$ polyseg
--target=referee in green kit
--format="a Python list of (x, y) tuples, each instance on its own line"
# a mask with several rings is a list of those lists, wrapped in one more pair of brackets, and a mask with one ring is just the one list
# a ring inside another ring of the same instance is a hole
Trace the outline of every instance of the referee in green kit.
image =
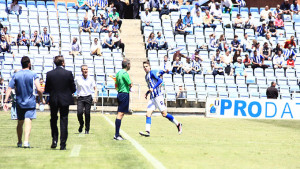
[(130, 60), (125, 58), (122, 62), (122, 70), (119, 71), (116, 75), (116, 82), (118, 90), (118, 94), (117, 98), (118, 104), (118, 113), (115, 122), (115, 134), (114, 139), (117, 140), (124, 140), (124, 139), (119, 133), (120, 128), (121, 124), (121, 121), (124, 115), (124, 113), (128, 113), (129, 111), (129, 95), (130, 89), (132, 86), (132, 85), (131, 81), (127, 72), (128, 71), (130, 70)]

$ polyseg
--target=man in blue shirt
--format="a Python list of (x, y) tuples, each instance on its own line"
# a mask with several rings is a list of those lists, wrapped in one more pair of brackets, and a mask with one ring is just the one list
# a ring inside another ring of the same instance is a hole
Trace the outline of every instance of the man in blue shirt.
[(252, 67), (253, 69), (258, 67), (265, 68), (269, 67), (268, 65), (264, 65), (264, 57), (262, 55), (258, 54), (257, 50), (254, 50), (253, 55), (252, 59), (251, 57)]
[(266, 26), (266, 22), (263, 22), (262, 25), (257, 27), (256, 30), (256, 34), (254, 35), (259, 36), (265, 36), (268, 31)]
[(161, 32), (157, 32), (156, 43), (157, 41), (158, 47), (157, 45), (158, 49), (159, 50), (163, 49), (167, 50), (168, 48), (168, 44), (167, 43), (161, 35)]
[(148, 103), (146, 117), (146, 128), (145, 132), (140, 132), (138, 133), (142, 136), (148, 137), (150, 136), (151, 120), (151, 116), (154, 110), (159, 109), (160, 113), (161, 111), (162, 116), (166, 118), (177, 126), (178, 132), (180, 135), (182, 132), (182, 124), (177, 121), (172, 115), (167, 113), (167, 111), (166, 107), (164, 103), (164, 98), (162, 92), (161, 94), (160, 86), (163, 81), (162, 80), (159, 76), (160, 72), (155, 70), (151, 70), (150, 63), (146, 60), (143, 64), (144, 70), (146, 73), (145, 79), (148, 85), (149, 90), (146, 92), (145, 97), (147, 100), (147, 97), (150, 93), (150, 99)]
[(31, 71), (31, 65), (29, 57), (25, 56), (21, 58), (22, 69), (13, 75), (8, 87), (4, 103), (4, 110), (7, 111), (8, 107), (7, 103), (13, 88), (17, 89), (16, 90), (16, 98), (17, 116), (18, 122), (17, 129), (18, 141), (17, 146), (22, 148), (22, 144), (23, 124), (25, 120), (25, 129), (24, 148), (30, 148), (29, 142), (29, 138), (31, 130), (31, 123), (32, 119), (36, 119), (36, 98), (34, 94), (33, 85), (35, 85), (39, 95), (41, 101), (45, 103), (42, 97), (43, 89), (41, 88), (37, 74)]
[(87, 32), (91, 33), (91, 25), (89, 20), (88, 22), (88, 18), (89, 17), (85, 16), (83, 21), (80, 27), (80, 34), (83, 30), (83, 32)]
[(223, 63), (220, 62), (220, 58), (219, 57), (216, 61), (216, 62), (214, 66), (213, 74), (214, 76), (217, 75), (224, 75), (224, 67), (225, 67)]

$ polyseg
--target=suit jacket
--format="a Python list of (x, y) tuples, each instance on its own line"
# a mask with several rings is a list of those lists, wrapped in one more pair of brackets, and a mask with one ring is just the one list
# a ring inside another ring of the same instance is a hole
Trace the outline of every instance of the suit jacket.
[(45, 92), (50, 94), (50, 106), (68, 106), (75, 103), (73, 98), (72, 95), (76, 90), (76, 87), (74, 82), (74, 78), (71, 71), (66, 70), (60, 66), (55, 69), (47, 73), (46, 83), (45, 88)]

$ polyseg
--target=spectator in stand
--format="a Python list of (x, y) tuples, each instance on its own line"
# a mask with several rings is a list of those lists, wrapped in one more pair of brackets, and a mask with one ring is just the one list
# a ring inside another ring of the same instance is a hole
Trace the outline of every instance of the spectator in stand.
[(117, 20), (118, 23), (120, 28), (121, 28), (122, 22), (120, 19), (119, 14), (120, 13), (116, 12), (116, 8), (114, 6), (113, 11), (113, 12), (109, 14), (110, 25), (111, 24), (113, 24), (113, 21), (116, 20)]
[(280, 7), (279, 3), (276, 8), (273, 12), (273, 14), (276, 18), (278, 14), (279, 15), (280, 13), (280, 15), (284, 13), (283, 12), (280, 8)]
[(221, 9), (224, 9), (223, 13), (230, 13), (231, 15), (231, 11), (233, 4), (231, 0), (221, 0)]
[(268, 31), (267, 27), (266, 26), (266, 22), (263, 22), (262, 25), (257, 27), (256, 30), (256, 36), (265, 36), (265, 35)]
[(157, 36), (155, 42), (156, 40), (158, 50), (164, 49), (167, 50), (168, 48), (168, 44), (167, 43), (161, 35), (161, 32), (157, 32)]
[(244, 24), (243, 26), (244, 23), (243, 19), (242, 19), (240, 14), (238, 12), (236, 19), (235, 17), (233, 27), (235, 28), (239, 28), (243, 29), (244, 28)]
[(20, 40), (21, 40), (19, 44), (22, 46), (28, 46), (29, 49), (30, 43), (29, 42), (30, 40), (28, 36), (26, 34), (24, 30), (22, 30), (21, 34), (22, 32), (21, 36)]
[(74, 56), (75, 57), (80, 54), (81, 55), (82, 53), (81, 49), (82, 49), (80, 45), (77, 40), (78, 40), (77, 37), (73, 37), (73, 40), (70, 46), (70, 49), (69, 54)]
[(271, 48), (269, 47), (267, 42), (264, 42), (264, 44), (261, 48), (260, 50), (260, 54), (264, 57), (265, 60), (272, 60), (271, 52)]
[(102, 13), (101, 12), (99, 17), (97, 17), (97, 19), (99, 24), (102, 24), (105, 19), (106, 23), (109, 23), (109, 19), (102, 15), (104, 14)]
[(118, 33), (119, 29), (119, 26), (117, 20), (114, 20), (114, 23), (112, 27), (112, 32), (114, 33)]
[(100, 27), (100, 33), (108, 33), (109, 32), (108, 27), (108, 23), (107, 25), (106, 20), (103, 20), (103, 21)]
[(254, 18), (252, 18), (252, 14), (250, 12), (248, 15), (248, 19), (246, 19), (245, 24), (245, 28), (248, 29), (254, 29), (256, 24), (256, 22)]
[(296, 49), (296, 43), (294, 39), (294, 35), (293, 37), (292, 35), (288, 41), (287, 39), (284, 45), (285, 50), (286, 49), (290, 47), (288, 46), (291, 45), (294, 49), (295, 52), (297, 52)]
[(13, 40), (12, 45), (12, 46), (16, 46), (14, 45), (19, 46), (23, 46), (22, 43), (21, 38), (21, 34), (20, 32), (17, 36), (16, 40)]
[(148, 38), (147, 42), (148, 44), (147, 45), (147, 49), (152, 50), (157, 48), (157, 45), (154, 34), (155, 33), (151, 32)]
[(166, 73), (172, 74), (172, 67), (171, 63), (168, 58), (168, 55), (165, 55), (164, 58), (164, 64), (163, 71)]
[(246, 5), (246, 4), (245, 0), (236, 0), (237, 5), (238, 3), (239, 9), (241, 7), (245, 7)]
[(243, 62), (246, 68), (247, 67), (248, 69), (248, 66), (251, 66), (251, 61), (248, 54), (246, 54), (244, 59)]
[(214, 65), (213, 75), (215, 76), (218, 75), (224, 75), (224, 67), (225, 67), (223, 63), (220, 62), (220, 59), (217, 59), (216, 63)]
[(275, 21), (275, 25), (276, 29), (284, 29), (284, 23), (282, 19), (281, 20), (281, 15), (277, 15), (277, 17)]
[(215, 51), (218, 47), (218, 43), (217, 45), (215, 35), (213, 32), (210, 36), (209, 34), (209, 48), (208, 46), (209, 50)]
[(117, 49), (121, 48), (123, 56), (124, 56), (124, 51), (125, 47), (124, 43), (122, 43), (121, 39), (118, 33), (116, 33), (113, 38), (114, 45)]
[(194, 76), (194, 72), (192, 70), (193, 66), (192, 68), (193, 65), (191, 60), (188, 56), (186, 59), (186, 61), (183, 65), (183, 73), (186, 74), (193, 74)]
[(269, 6), (266, 6), (265, 9), (260, 12), (260, 19), (261, 21), (265, 21), (267, 18), (269, 14), (269, 12), (271, 12), (271, 10), (269, 8)]
[(267, 18), (265, 20), (266, 23), (269, 23), (271, 21), (275, 21), (275, 18), (272, 13), (273, 12), (269, 12)]
[(196, 56), (195, 59), (192, 64), (192, 73), (193, 75), (197, 74), (201, 74), (201, 61), (202, 61), (200, 57)]
[(194, 28), (199, 27), (199, 28), (203, 27), (203, 19), (202, 19), (200, 11), (197, 11), (196, 17), (195, 15), (193, 18), (193, 22), (194, 26), (193, 24)]
[(283, 0), (285, 1), (281, 4), (280, 9), (282, 10), (283, 14), (291, 14), (291, 10), (289, 9), (291, 9), (291, 5), (289, 4), (289, 0)]
[(234, 39), (231, 43), (231, 51), (234, 52), (238, 50), (239, 51), (241, 51), (242, 50), (240, 46), (240, 41), (239, 43), (238, 36), (236, 35), (234, 35)]
[(5, 40), (5, 36), (3, 35), (1, 35), (0, 48), (0, 53), (4, 52), (11, 53), (13, 53), (11, 51), (11, 47), (7, 41)]
[(251, 59), (252, 64), (252, 68), (254, 69), (258, 67), (263, 68), (267, 68), (268, 66), (269, 65), (264, 65), (264, 57), (261, 55), (255, 50), (253, 52), (253, 57)]
[(237, 52), (236, 50), (233, 56), (233, 63), (237, 62), (237, 58), (240, 57), (241, 57), (241, 52), (237, 50)]
[(233, 75), (235, 76), (246, 76), (245, 70), (245, 66), (243, 62), (242, 63), (242, 59), (243, 58), (239, 57), (237, 58), (237, 62), (233, 64), (231, 75), (235, 74)]
[(5, 25), (5, 28), (4, 26), (0, 34), (1, 36), (4, 35), (6, 42), (9, 42), (7, 43), (11, 44), (11, 38), (9, 34), (8, 33), (8, 29)]
[(289, 10), (291, 10), (293, 14), (299, 14), (300, 10), (300, 7), (297, 1), (298, 0), (293, 0), (293, 4), (291, 4), (291, 9)]
[(225, 73), (229, 75), (231, 68), (231, 66), (233, 62), (233, 58), (230, 52), (230, 50), (226, 50), (225, 53), (225, 55), (222, 55), (221, 60), (222, 64), (223, 62), (225, 66)]
[(217, 19), (215, 19), (210, 15), (208, 10), (205, 11), (206, 14), (203, 18), (204, 28), (211, 28), (215, 29), (216, 27), (215, 23), (214, 25), (213, 22), (215, 20), (217, 20), (221, 22), (221, 20)]
[(94, 5), (91, 9), (92, 10), (88, 10), (88, 14), (87, 17), (88, 15), (88, 20), (91, 21), (95, 15), (96, 17), (97, 15)]
[(161, 4), (159, 0), (149, 0), (150, 10), (153, 11), (160, 11), (161, 9)]
[(277, 31), (273, 21), (270, 21), (268, 25), (268, 34), (266, 36), (270, 35), (270, 37), (273, 36), (271, 37), (276, 37), (277, 35)]
[(112, 38), (112, 33), (110, 30), (107, 37), (106, 37), (102, 46), (102, 48), (108, 48), (112, 50), (115, 48)]
[(113, 11), (113, 9), (115, 6), (114, 2), (110, 2), (108, 7), (106, 8), (107, 12), (108, 15), (112, 13)]
[(96, 10), (105, 10), (105, 12), (108, 6), (108, 0), (97, 0), (97, 7), (98, 9)]
[(171, 12), (174, 11), (178, 11), (179, 9), (179, 4), (177, 0), (172, 0), (169, 4), (169, 8)]
[(275, 69), (280, 68), (284, 68), (285, 64), (284, 65), (285, 60), (283, 56), (282, 55), (281, 51), (278, 51), (278, 54), (274, 56), (273, 61), (273, 65)]
[(193, 17), (195, 17), (196, 16), (198, 12), (200, 12), (200, 16), (202, 11), (200, 6), (198, 2), (197, 3), (196, 1), (195, 6), (191, 11), (192, 18)]
[(193, 24), (193, 17), (192, 17), (190, 12), (187, 12), (187, 14), (184, 18), (183, 20), (183, 24), (188, 27), (191, 27)]
[(91, 27), (90, 20), (89, 22), (87, 17), (84, 17), (84, 19), (81, 25), (80, 30), (80, 34), (83, 30), (83, 32), (87, 32), (91, 33)]
[(52, 46), (55, 47), (54, 43), (54, 39), (53, 38), (47, 31), (47, 27), (44, 27), (43, 32), (41, 35), (41, 42), (43, 47), (47, 46), (50, 50), (51, 45)]
[(266, 36), (266, 39), (264, 41), (265, 44), (266, 42), (271, 49), (275, 47), (275, 45), (274, 45), (272, 40), (271, 39), (271, 35), (269, 32)]
[(259, 41), (258, 43), (256, 39), (253, 39), (252, 42), (252, 51), (254, 50), (258, 50), (260, 49), (256, 47), (259, 46)]
[(212, 10), (214, 11), (210, 10), (211, 15), (216, 19), (217, 19), (221, 20), (222, 18), (222, 11), (220, 7), (220, 5), (217, 1), (216, 4), (216, 6), (214, 10)]
[(176, 57), (175, 61), (173, 61), (173, 68), (172, 72), (175, 74), (181, 74), (182, 73), (182, 69), (183, 65), (182, 62), (181, 62), (179, 57)]
[(210, 10), (210, 12), (214, 11), (216, 8), (216, 4), (215, 0), (209, 0), (211, 1), (208, 5), (208, 6)]
[(276, 47), (271, 51), (274, 52), (275, 55), (279, 54), (278, 53), (278, 51), (282, 51), (280, 52), (283, 53), (283, 50), (281, 48), (279, 43), (277, 43)]
[(163, 8), (161, 9), (159, 17), (163, 20), (170, 20), (170, 14), (171, 12), (170, 11), (167, 3), (166, 2), (163, 6)]
[(175, 25), (175, 34), (184, 34), (185, 35), (190, 33), (185, 30), (187, 26), (184, 25), (182, 21), (182, 19), (178, 19), (178, 20)]
[(252, 41), (248, 38), (248, 34), (246, 33), (245, 32), (244, 39), (242, 41), (243, 50), (244, 52), (248, 52), (251, 53), (252, 51)]
[(30, 42), (31, 46), (35, 46), (40, 47), (41, 43), (41, 39), (39, 35), (38, 34), (37, 30), (35, 30), (33, 34), (31, 36)]
[(93, 19), (91, 21), (91, 32), (95, 32), (99, 33), (100, 31), (99, 23), (97, 21), (97, 16), (93, 16)]
[(22, 5), (21, 7), (18, 3), (19, 0), (12, 0), (14, 1), (10, 4), (10, 8), (8, 9), (7, 10), (8, 13), (10, 14), (17, 15), (21, 15), (22, 13)]
[(287, 68), (292, 68), (293, 69), (294, 68), (294, 64), (295, 60), (294, 62), (293, 57), (289, 57), (289, 59), (287, 61)]
[(219, 40), (218, 38), (216, 42), (219, 50), (223, 51), (228, 48), (227, 43), (226, 45), (226, 40), (224, 34), (221, 34)]
[(93, 55), (102, 56), (102, 52), (100, 51), (102, 51), (102, 47), (100, 43), (98, 42), (98, 38), (95, 38), (91, 46), (91, 55)]
[(144, 14), (142, 14), (141, 19), (143, 24), (146, 24), (142, 26), (152, 26), (152, 21), (151, 17), (152, 17), (151, 13), (149, 13), (149, 9), (147, 7)]
[(291, 55), (295, 61), (296, 59), (296, 55), (293, 49), (292, 50), (292, 46), (290, 43), (288, 46), (288, 49), (285, 50), (284, 55), (285, 60), (289, 60), (288, 59)]
[(87, 4), (87, 1), (85, 0), (77, 0), (76, 5), (72, 7), (77, 10), (79, 9), (83, 9), (87, 11), (89, 8)]
[(182, 57), (186, 58), (188, 56), (183, 55), (180, 51), (181, 50), (177, 50), (174, 54), (173, 57), (173, 61), (175, 61), (177, 56), (178, 58), (179, 56), (179, 61), (180, 59), (180, 62)]
[(94, 10), (95, 8), (97, 12), (98, 8), (98, 5), (97, 0), (87, 0), (87, 4), (86, 4), (90, 10), (91, 9), (94, 7)]
[(219, 48), (218, 50), (217, 48), (216, 52), (211, 58), (212, 67), (214, 67), (215, 62), (216, 64), (217, 59), (221, 59), (222, 61), (221, 57)]

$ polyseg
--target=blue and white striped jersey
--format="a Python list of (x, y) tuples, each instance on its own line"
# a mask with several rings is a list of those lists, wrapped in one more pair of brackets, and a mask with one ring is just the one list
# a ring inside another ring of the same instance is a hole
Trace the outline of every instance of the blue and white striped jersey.
[(161, 95), (160, 84), (162, 83), (162, 79), (158, 76), (162, 75), (160, 73), (160, 71), (155, 70), (151, 70), (145, 77), (149, 89), (152, 88), (154, 92), (150, 93), (150, 97), (151, 99)]

